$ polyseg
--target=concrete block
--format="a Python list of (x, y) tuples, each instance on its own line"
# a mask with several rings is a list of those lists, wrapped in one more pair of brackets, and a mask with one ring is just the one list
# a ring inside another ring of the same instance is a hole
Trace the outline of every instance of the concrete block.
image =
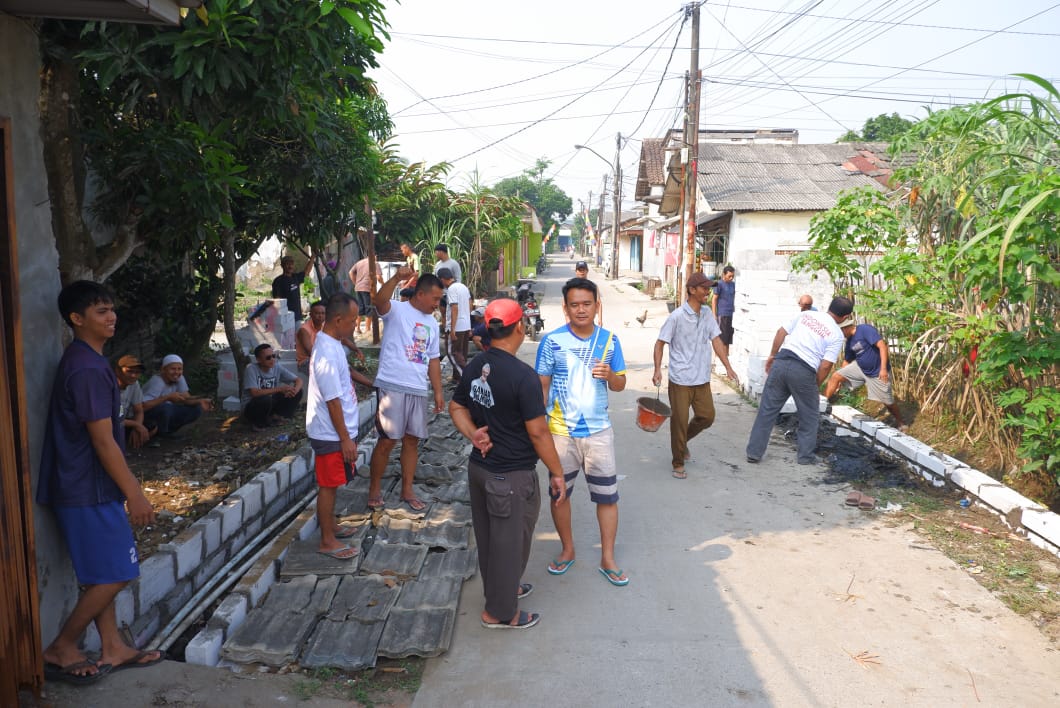
[(243, 518), (243, 499), (234, 494), (219, 503), (209, 514), (215, 514), (219, 516), (221, 520), (221, 542), (227, 541), (241, 526)]
[(289, 456), (284, 458), (284, 461), (289, 461), (292, 484), (301, 480), (306, 476), (309, 470), (306, 459), (301, 456)]
[(1007, 514), (1017, 509), (1045, 510), (1045, 508), (999, 482), (992, 484), (982, 484), (977, 495), (981, 500), (1003, 514)]
[(263, 496), (263, 504), (267, 506), (276, 499), (279, 492), (279, 472), (271, 468), (261, 472), (252, 479), (261, 485)]
[(877, 443), (888, 448), (893, 448), (893, 440), (902, 435), (897, 429), (885, 425), (876, 429), (874, 437)]
[(209, 628), (201, 631), (190, 640), (185, 649), (185, 659), (187, 663), (208, 666), (216, 666), (220, 658), (220, 654), (224, 639), (224, 634), (221, 629)]
[(359, 425), (363, 426), (374, 418), (375, 412), (375, 399), (374, 396), (372, 398), (358, 403), (358, 417)]
[(243, 511), (242, 512), (242, 520), (245, 527), (245, 522), (258, 516), (262, 510), (263, 504), (263, 491), (262, 486), (259, 482), (252, 480), (242, 486), (230, 495), (228, 499), (236, 498), (242, 500)]
[(162, 611), (162, 615), (167, 622), (181, 610), (188, 603), (195, 591), (192, 579), (188, 578), (177, 583), (175, 587), (164, 599), (160, 604)]
[(999, 483), (987, 475), (975, 469), (964, 467), (952, 469), (950, 475), (951, 481), (958, 486), (974, 494), (978, 495), (979, 489), (982, 485), (995, 485)]
[(248, 600), (243, 594), (233, 593), (226, 597), (214, 612), (209, 622), (208, 627), (222, 629), (226, 638), (237, 628), (241, 625), (246, 617), (248, 609)]
[(158, 551), (141, 564), (140, 569), (141, 574), (136, 585), (138, 615), (142, 616), (150, 610), (176, 586), (176, 559), (174, 554), (162, 551)]
[(142, 613), (130, 627), (134, 646), (146, 646), (150, 640), (157, 635), (162, 626), (160, 607), (155, 605), (146, 615)]
[(849, 425), (850, 425), (855, 417), (862, 415), (857, 409), (848, 406), (838, 405), (832, 407), (831, 415), (838, 420)]
[(311, 519), (307, 520), (299, 529), (299, 539), (305, 541), (318, 531), (318, 520), (315, 515)]
[(221, 517), (213, 509), (210, 513), (196, 521), (190, 528), (201, 528), (203, 539), (203, 556), (207, 557), (214, 553), (220, 546), (221, 538)]
[(897, 437), (893, 438), (891, 446), (894, 450), (913, 462), (917, 462), (921, 453), (926, 450), (930, 452), (931, 448), (917, 439), (906, 434), (901, 434)]
[(281, 490), (285, 490), (291, 485), (291, 473), (290, 464), (281, 460), (273, 464), (269, 469), (275, 473), (278, 481), (279, 489)]
[(886, 426), (882, 422), (871, 419), (866, 419), (862, 420), (854, 420), (854, 427), (860, 430), (871, 438), (875, 439), (878, 431)]
[(1060, 547), (1060, 515), (1047, 510), (1026, 508), (1022, 513), (1021, 518), (1022, 525), (1028, 530), (1048, 541), (1055, 546)]
[(945, 455), (936, 451), (928, 446), (924, 445), (918, 452), (915, 460), (917, 464), (934, 474), (940, 476), (947, 476), (950, 470), (954, 465), (948, 464)]
[(781, 408), (780, 413), (795, 413), (797, 410), (793, 398), (789, 397), (785, 402)]
[(173, 553), (176, 559), (176, 576), (178, 580), (184, 578), (198, 567), (203, 558), (203, 528), (194, 525), (179, 534), (169, 543), (160, 546), (159, 550)]
[(229, 412), (241, 412), (242, 408), (240, 398), (235, 395), (228, 395), (223, 399), (222, 406), (223, 410)]
[(262, 518), (263, 522), (268, 524), (273, 522), (277, 518), (278, 518), (287, 507), (289, 503), (287, 492), (274, 499), (272, 503), (267, 506)]
[(857, 431), (853, 430), (853, 429), (841, 426), (837, 426), (835, 431), (837, 437), (859, 437), (862, 435)]
[(119, 592), (115, 599), (115, 608), (117, 624), (119, 628), (130, 626), (136, 618), (136, 599), (133, 587), (129, 585)]
[(821, 395), (818, 403), (820, 413), (823, 414), (827, 413), (830, 404), (829, 403), (828, 399)]
[(207, 581), (213, 578), (227, 562), (227, 553), (225, 549), (221, 549), (206, 558), (204, 562), (193, 572), (193, 583), (197, 589), (203, 587)]
[(251, 567), (235, 588), (235, 592), (244, 594), (248, 599), (250, 607), (256, 607), (267, 593), (278, 577), (276, 563), (273, 557), (266, 555)]

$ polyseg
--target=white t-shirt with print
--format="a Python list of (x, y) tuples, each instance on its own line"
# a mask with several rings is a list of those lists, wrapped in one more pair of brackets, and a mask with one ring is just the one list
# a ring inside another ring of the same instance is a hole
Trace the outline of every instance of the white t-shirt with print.
[(439, 358), (439, 325), (433, 314), (426, 314), (414, 308), (410, 302), (392, 302), (388, 313), (380, 317), (385, 324), (383, 332), (376, 383), (379, 387), (394, 391), (426, 396), (429, 390), (427, 373), (430, 360)]
[(828, 313), (817, 311), (806, 311), (799, 314), (784, 328), (788, 333), (780, 350), (789, 350), (816, 371), (824, 359), (835, 364), (845, 343), (842, 331), (838, 325)]
[(317, 334), (309, 366), (310, 372), (307, 403), (306, 436), (312, 439), (326, 441), (339, 441), (340, 437), (335, 429), (327, 407), (327, 401), (337, 399), (341, 401), (344, 422), (349, 436), (356, 441), (359, 427), (358, 408), (345, 351), (340, 342), (322, 331)]
[[(469, 289), (461, 283), (457, 282), (453, 282), (447, 289), (448, 301), (450, 310), (454, 304), (458, 306), (457, 313), (457, 318), (455, 324), (450, 323), (450, 330), (454, 332), (461, 332), (470, 331), (471, 327), (470, 309), (471, 297)], [(449, 312), (446, 317), (448, 319), (451, 312)]]
[(452, 272), (454, 279), (459, 283), (462, 279), (462, 274), (461, 267), (457, 261), (451, 258), (441, 261), (437, 261), (434, 267), (434, 275), (437, 275), (442, 268), (448, 268)]

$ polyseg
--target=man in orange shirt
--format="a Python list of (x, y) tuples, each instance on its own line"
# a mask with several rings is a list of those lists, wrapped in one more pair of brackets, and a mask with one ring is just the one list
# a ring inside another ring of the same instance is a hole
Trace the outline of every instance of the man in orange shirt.
[[(310, 316), (299, 328), (296, 333), (296, 352), (297, 368), (300, 373), (308, 375), (310, 358), (317, 334), (322, 330), (326, 319), (326, 307), (324, 301), (316, 301), (310, 307)], [(342, 339), (341, 343), (353, 352), (363, 364), (365, 360), (364, 355), (353, 340), (347, 337)]]

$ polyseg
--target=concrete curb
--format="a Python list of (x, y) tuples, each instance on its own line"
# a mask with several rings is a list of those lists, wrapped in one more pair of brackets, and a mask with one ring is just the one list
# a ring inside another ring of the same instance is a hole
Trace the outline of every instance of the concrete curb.
[(951, 485), (964, 491), (975, 499), (976, 504), (995, 513), (1013, 530), (1027, 537), (1032, 544), (1060, 557), (1060, 516), (989, 476), (957, 459), (935, 450), (921, 441), (884, 424), (854, 408), (847, 406), (833, 406), (831, 416), (834, 421), (872, 440), (877, 447), (906, 463), (922, 477), (937, 487)]

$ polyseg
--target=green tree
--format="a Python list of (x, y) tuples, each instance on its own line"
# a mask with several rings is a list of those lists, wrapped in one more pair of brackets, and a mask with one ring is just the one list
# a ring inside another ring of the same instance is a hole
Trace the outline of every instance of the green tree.
[(899, 137), (913, 126), (914, 122), (901, 117), (896, 113), (889, 114), (881, 114), (866, 120), (861, 133), (849, 130), (836, 141), (838, 142), (851, 142), (870, 141), (889, 142)]
[[(338, 222), (345, 221), (378, 178), (381, 160), (376, 140), (389, 133), (389, 119), (363, 74), (375, 61), (386, 27), (378, 0), (307, 3), (290, 0), (212, 0), (176, 29), (126, 25), (52, 23), (43, 42), (51, 59), (46, 80), (46, 132), (59, 139), (52, 143), (48, 174), (51, 189), (65, 197), (52, 202), (57, 221), (70, 227), (56, 230), (63, 277), (106, 277), (140, 247), (162, 266), (193, 252), (191, 270), (206, 276), (185, 282), (209, 290), (206, 300), (221, 305), (229, 340), (238, 363), (244, 359), (233, 326), (235, 270), (274, 232), (295, 244), (309, 246), (329, 240)], [(83, 177), (86, 162), (99, 188), (91, 210), (99, 221), (117, 226), (119, 235), (101, 256), (79, 214), (84, 191), (67, 188), (65, 177)], [(68, 102), (75, 102), (80, 123), (69, 120)]]
[(544, 159), (538, 159), (533, 167), (524, 171), (522, 175), (501, 180), (493, 188), (493, 192), (500, 196), (517, 197), (531, 205), (542, 220), (543, 233), (547, 233), (554, 223), (557, 227), (573, 212), (573, 201), (549, 178), (544, 175), (551, 163)]

